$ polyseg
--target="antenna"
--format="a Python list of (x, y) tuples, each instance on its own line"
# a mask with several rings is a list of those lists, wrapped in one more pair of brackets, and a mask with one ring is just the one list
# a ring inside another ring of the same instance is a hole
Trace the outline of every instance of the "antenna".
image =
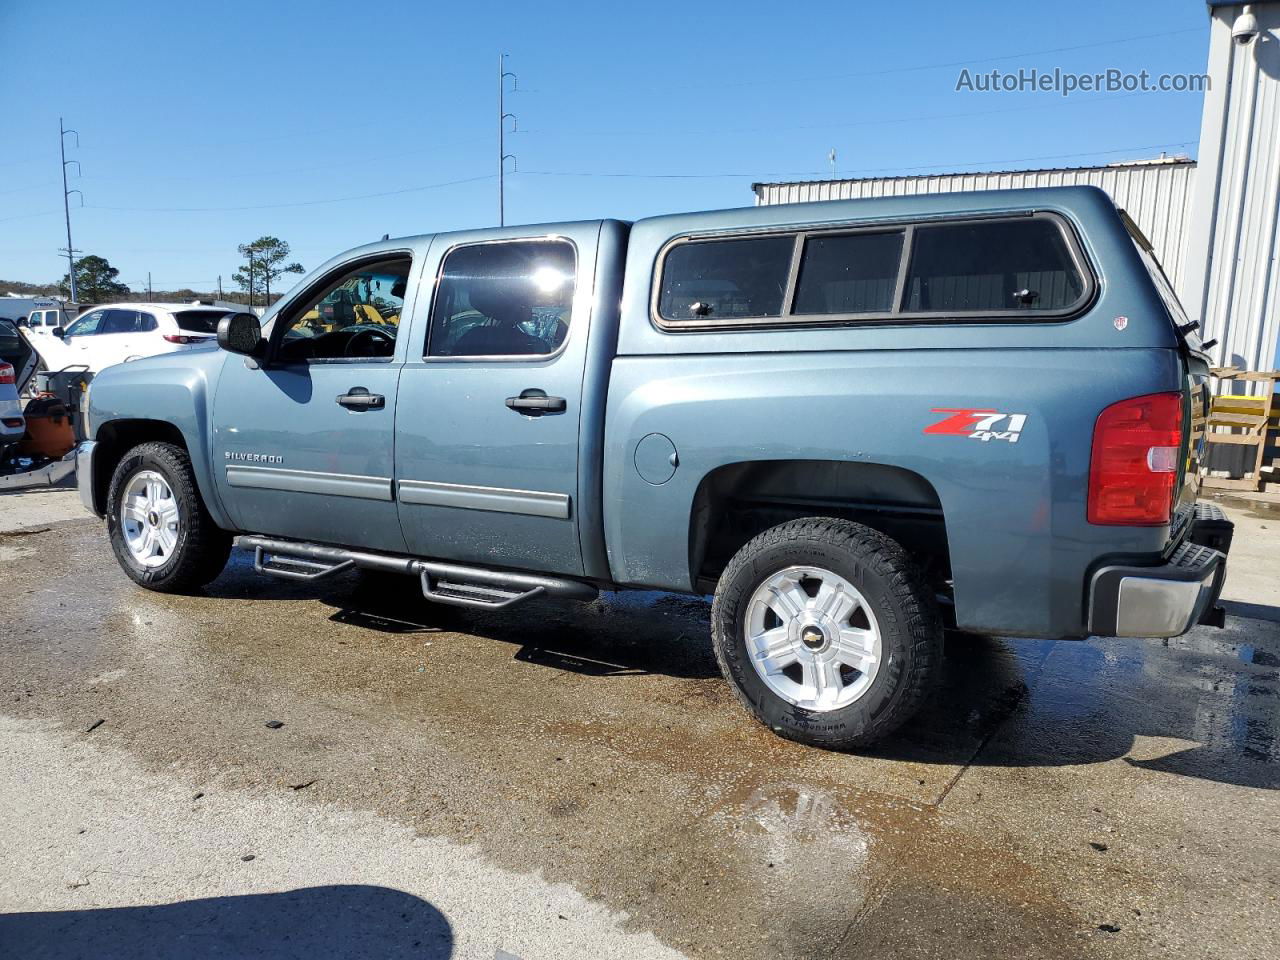
[(513, 172), (516, 168), (516, 157), (505, 152), (506, 119), (512, 119), (512, 132), (516, 132), (518, 121), (514, 114), (505, 112), (504, 101), (506, 89), (506, 80), (509, 76), (512, 81), (512, 92), (518, 91), (518, 78), (516, 74), (505, 69), (506, 54), (500, 54), (499, 64), (498, 111), (499, 122), (498, 127), (498, 190), (499, 226), (505, 226), (505, 208), (504, 191), (505, 161), (510, 158), (513, 162)]
[(75, 146), (79, 147), (78, 131), (64, 128), (63, 118), (59, 117), (60, 145), (62, 179), (64, 191), (64, 210), (67, 238), (66, 252), (69, 268), (68, 272), (70, 300), (74, 303), (78, 302), (78, 293), (76, 279), (74, 254), (78, 252), (73, 246), (69, 213), (69, 196), (73, 193), (79, 194), (81, 207), (83, 207), (83, 193), (78, 190), (68, 190), (67, 181), (67, 165), (74, 163), (77, 167), (77, 178), (81, 175), (79, 160), (66, 160), (65, 151), (65, 136), (70, 133), (75, 135)]

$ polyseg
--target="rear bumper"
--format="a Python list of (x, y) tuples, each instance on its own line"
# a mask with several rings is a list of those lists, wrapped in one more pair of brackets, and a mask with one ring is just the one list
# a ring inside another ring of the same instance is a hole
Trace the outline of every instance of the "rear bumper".
[(80, 442), (76, 449), (75, 454), (77, 489), (82, 503), (88, 511), (98, 516), (103, 515), (95, 502), (94, 489), (94, 476), (93, 461), (97, 442), (90, 440)]
[(1226, 561), (1232, 537), (1232, 525), (1217, 505), (1202, 503), (1197, 505), (1196, 514), (1189, 535), (1164, 564), (1153, 566), (1106, 564), (1095, 571), (1090, 584), (1089, 631), (1094, 635), (1132, 637), (1173, 637), (1185, 633), (1197, 624), (1222, 625), (1222, 613), (1217, 604), (1226, 574)]

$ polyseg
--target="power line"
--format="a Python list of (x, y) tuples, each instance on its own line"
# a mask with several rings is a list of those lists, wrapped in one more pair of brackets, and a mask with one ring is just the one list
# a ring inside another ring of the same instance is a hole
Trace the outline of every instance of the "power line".
[(20, 215), (4, 218), (0, 218), (0, 223), (56, 215), (60, 211), (54, 210)]
[(739, 88), (766, 85), (789, 85), (893, 75), (987, 63), (993, 63), (1102, 47), (1187, 34), (1204, 32), (1202, 26), (1177, 30), (1135, 35), (1107, 40), (984, 57), (926, 63), (870, 70), (806, 76), (772, 76), (768, 78), (737, 81), (718, 81), (691, 84), (687, 81), (678, 84), (650, 85), (640, 88), (648, 90), (687, 90), (692, 86), (707, 88)]
[(490, 174), (394, 190), (356, 195), (272, 204), (235, 206), (187, 207), (137, 207), (88, 205), (89, 209), (132, 212), (215, 212), (246, 211), (302, 207), (392, 196), (441, 188), (493, 179), (494, 175)]
[(968, 118), (1014, 112), (1039, 111), (1055, 106), (1082, 106), (1152, 95), (1140, 92), (1082, 99), (1057, 97), (1048, 103), (1035, 103), (977, 111), (970, 111), (857, 120), (816, 124), (713, 128), (701, 127), (695, 130), (680, 130), (669, 127), (661, 129), (635, 129), (608, 131), (540, 130), (526, 132), (549, 133), (559, 136), (675, 136), (683, 134), (742, 134), (850, 128)]
[[(706, 173), (649, 173), (582, 171), (521, 171), (522, 176), (550, 176), (652, 179), (759, 179), (763, 177), (801, 177), (826, 176), (826, 171), (814, 171)], [(961, 162), (948, 161), (912, 166), (898, 166), (878, 168), (864, 168), (861, 173), (934, 169), (938, 167), (960, 167), (1031, 162), (1037, 161), (1130, 153), (1196, 144), (1196, 140), (1144, 145), (1105, 150)]]

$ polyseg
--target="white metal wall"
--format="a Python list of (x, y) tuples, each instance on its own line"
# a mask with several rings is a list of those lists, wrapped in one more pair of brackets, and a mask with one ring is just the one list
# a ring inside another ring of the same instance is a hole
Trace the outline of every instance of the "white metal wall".
[(1119, 206), (1128, 211), (1150, 240), (1176, 289), (1183, 290), (1185, 255), (1186, 221), (1192, 195), (1196, 163), (1182, 159), (1157, 162), (1050, 170), (1016, 171), (784, 183), (759, 183), (755, 187), (757, 205), (825, 200), (1091, 184), (1105, 190)]
[(1209, 61), (1211, 88), (1206, 95), (1200, 142), (1200, 166), (1189, 222), (1187, 286), (1180, 288), (1189, 312), (1202, 318), (1207, 337), (1220, 340), (1214, 352), (1219, 362), (1255, 370), (1280, 368), (1280, 279), (1278, 221), (1280, 214), (1280, 2), (1253, 4), (1262, 33), (1249, 45), (1233, 42), (1230, 31), (1243, 6), (1217, 6), (1212, 9)]

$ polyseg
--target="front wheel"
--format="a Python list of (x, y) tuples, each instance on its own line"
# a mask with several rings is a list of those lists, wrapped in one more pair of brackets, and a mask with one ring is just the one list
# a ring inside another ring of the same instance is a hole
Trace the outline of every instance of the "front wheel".
[(125, 455), (114, 472), (108, 493), (107, 520), (110, 542), (120, 566), (135, 583), (159, 592), (179, 592), (199, 587), (215, 579), (224, 568), (231, 550), (231, 536), (216, 526), (201, 499), (187, 451), (173, 444), (153, 442), (136, 446)]
[(712, 609), (713, 642), (718, 662), (736, 694), (756, 718), (784, 737), (830, 750), (864, 747), (884, 738), (916, 712), (934, 682), (941, 661), (942, 627), (925, 581), (900, 545), (873, 529), (846, 520), (813, 518), (788, 522), (759, 534), (735, 555), (719, 580)]

